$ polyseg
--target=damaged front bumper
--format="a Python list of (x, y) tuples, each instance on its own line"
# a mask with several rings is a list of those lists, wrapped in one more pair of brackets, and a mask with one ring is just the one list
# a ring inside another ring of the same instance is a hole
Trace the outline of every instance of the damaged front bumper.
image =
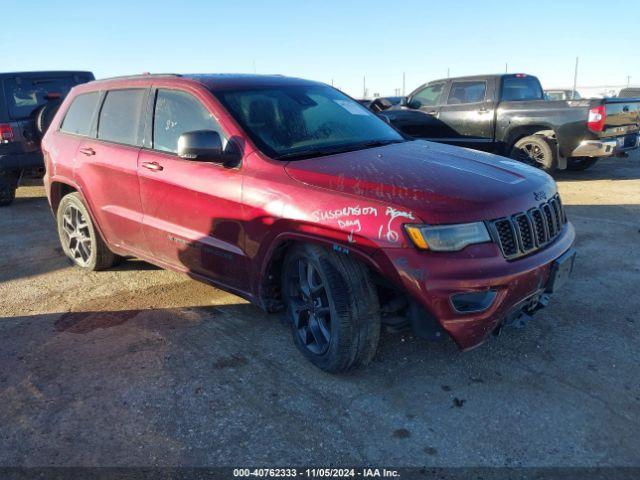
[[(490, 334), (508, 325), (523, 326), (535, 312), (546, 305), (552, 295), (571, 272), (575, 255), (573, 247), (575, 232), (573, 226), (568, 222), (553, 243), (531, 255), (508, 262), (494, 243), (472, 245), (459, 252), (422, 252), (406, 249), (386, 249), (380, 252), (377, 258), (379, 263), (392, 263), (397, 274), (395, 283), (401, 285), (419, 308), (420, 314), (412, 314), (411, 323), (418, 336), (423, 331), (432, 332), (434, 323), (451, 337), (461, 349), (468, 350), (479, 346)], [(459, 302), (460, 295), (466, 295), (464, 304)], [(461, 310), (461, 306), (470, 308), (466, 312)]]

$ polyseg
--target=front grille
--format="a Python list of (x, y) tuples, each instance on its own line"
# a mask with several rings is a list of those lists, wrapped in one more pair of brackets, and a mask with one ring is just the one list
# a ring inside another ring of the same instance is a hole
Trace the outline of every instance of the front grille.
[(506, 218), (499, 219), (488, 222), (494, 239), (498, 243), (505, 258), (510, 259), (518, 258), (536, 251), (542, 248), (554, 240), (560, 233), (567, 220), (562, 204), (557, 194), (553, 198), (537, 207), (525, 212), (521, 212)]

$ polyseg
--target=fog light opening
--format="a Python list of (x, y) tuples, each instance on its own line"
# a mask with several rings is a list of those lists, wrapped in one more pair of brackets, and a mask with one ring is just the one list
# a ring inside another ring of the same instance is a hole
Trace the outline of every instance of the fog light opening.
[(497, 295), (497, 291), (493, 290), (487, 290), (485, 291), (470, 292), (455, 294), (450, 296), (451, 305), (457, 313), (476, 313), (485, 311), (492, 305)]

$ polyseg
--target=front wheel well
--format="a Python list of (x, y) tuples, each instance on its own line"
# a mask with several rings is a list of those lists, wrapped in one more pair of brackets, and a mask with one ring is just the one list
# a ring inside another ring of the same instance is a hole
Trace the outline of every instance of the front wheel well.
[[(376, 289), (383, 323), (397, 325), (408, 322), (409, 307), (413, 302), (404, 290), (387, 279), (372, 262), (366, 260), (367, 256), (344, 245), (334, 243), (332, 248), (327, 242), (313, 242), (327, 249), (331, 249), (338, 255), (348, 255), (364, 265), (369, 274)], [(269, 313), (279, 312), (284, 310), (281, 287), (281, 278), (285, 258), (288, 252), (298, 244), (309, 243), (303, 239), (287, 239), (278, 244), (273, 250), (261, 278), (259, 298), (262, 306)]]

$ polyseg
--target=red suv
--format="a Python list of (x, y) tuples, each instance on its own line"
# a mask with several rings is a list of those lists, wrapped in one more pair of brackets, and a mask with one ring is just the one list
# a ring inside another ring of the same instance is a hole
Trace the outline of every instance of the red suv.
[(365, 364), (374, 356), (382, 324), (398, 328), (410, 325), (419, 336), (436, 339), (447, 334), (463, 349), (472, 349), (505, 324), (522, 324), (569, 277), (575, 255), (573, 226), (567, 221), (553, 180), (546, 173), (499, 156), (407, 138), (348, 96), (324, 84), (279, 76), (209, 75), (147, 75), (90, 82), (72, 89), (42, 141), (47, 173), (44, 180), (64, 251), (80, 268), (104, 270), (121, 257), (134, 256), (210, 283), (248, 299), (268, 311), (286, 310), (296, 345), (313, 364), (333, 373)]

